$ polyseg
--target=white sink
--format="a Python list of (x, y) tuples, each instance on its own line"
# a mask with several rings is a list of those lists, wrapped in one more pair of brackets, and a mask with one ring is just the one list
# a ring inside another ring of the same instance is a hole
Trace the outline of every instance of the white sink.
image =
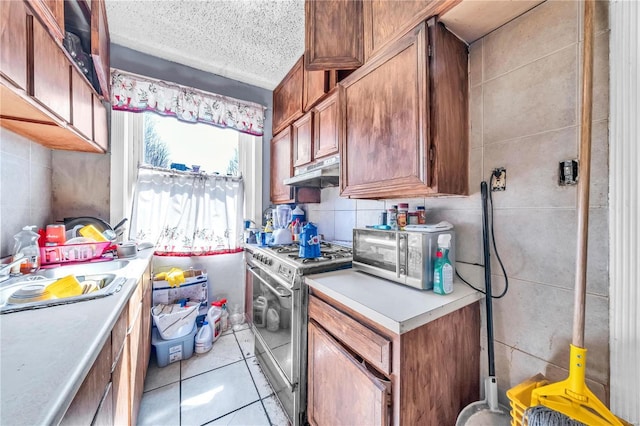
[(120, 291), (127, 279), (123, 277), (117, 277), (115, 274), (109, 273), (107, 274), (90, 274), (82, 275), (74, 274), (80, 283), (86, 280), (90, 280), (99, 282), (99, 289), (90, 293), (76, 296), (58, 299), (52, 298), (45, 300), (30, 301), (23, 303), (11, 299), (20, 289), (36, 289), (39, 287), (41, 293), (43, 288), (57, 281), (56, 277), (50, 278), (46, 278), (40, 275), (29, 275), (12, 279), (0, 286), (0, 314), (8, 313), (32, 309), (36, 309), (65, 304), (73, 303), (105, 297), (111, 295)]
[(41, 269), (35, 274), (47, 278), (61, 278), (70, 275), (81, 275), (109, 273), (125, 268), (129, 262), (128, 260), (111, 260), (113, 261), (91, 262), (66, 266), (62, 266), (50, 269)]

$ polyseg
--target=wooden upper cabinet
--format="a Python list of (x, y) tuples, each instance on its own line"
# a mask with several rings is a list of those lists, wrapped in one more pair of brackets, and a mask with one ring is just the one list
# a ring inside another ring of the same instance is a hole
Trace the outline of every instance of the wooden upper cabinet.
[(25, 4), (21, 1), (8, 1), (2, 3), (0, 10), (0, 73), (14, 84), (18, 89), (27, 90), (27, 12)]
[(329, 90), (329, 79), (328, 72), (324, 71), (309, 71), (305, 69), (304, 71), (303, 92), (303, 110), (306, 112), (310, 110)]
[(80, 74), (80, 73), (75, 67), (71, 66), (71, 88), (72, 110), (72, 118), (71, 123), (75, 129), (88, 139), (93, 139), (93, 93)]
[(273, 134), (276, 135), (287, 126), (303, 114), (303, 82), (304, 78), (303, 65), (303, 57), (301, 57), (292, 68), (280, 83), (273, 91)]
[(308, 164), (313, 160), (313, 143), (314, 139), (313, 130), (313, 112), (309, 112), (292, 124), (293, 166), (296, 167)]
[(292, 164), (291, 160), (292, 138), (291, 126), (286, 128), (271, 139), (270, 155), (271, 163), (270, 196), (272, 204), (280, 204), (292, 202), (293, 198), (293, 188), (283, 184), (283, 180), (292, 176)]
[(104, 0), (91, 0), (91, 54), (95, 71), (99, 82), (102, 96), (107, 99), (110, 99), (110, 84), (111, 80), (110, 71), (110, 39), (107, 18), (106, 9)]
[[(370, 198), (419, 197), (436, 194), (451, 194), (466, 195), (468, 191), (467, 79), (467, 47), (433, 18), (428, 24), (423, 22), (341, 82), (341, 111), (343, 115), (341, 139), (341, 195), (356, 198)], [(427, 57), (430, 43), (433, 57)]]
[(362, 0), (305, 0), (305, 68), (309, 70), (354, 69), (360, 67), (364, 61), (362, 33), (363, 35)]
[(318, 159), (327, 156), (338, 153), (339, 149), (339, 106), (338, 99), (339, 91), (336, 89), (326, 98), (314, 108), (314, 131), (313, 135), (314, 141), (314, 159)]
[(46, 28), (37, 19), (33, 19), (33, 96), (53, 113), (67, 122), (71, 122), (70, 111), (70, 80), (71, 76), (70, 63), (60, 46), (50, 36)]
[(364, 52), (365, 62), (384, 47), (430, 16), (440, 15), (456, 5), (461, 0), (447, 0), (443, 1), (429, 0), (404, 0), (400, 2), (385, 0), (368, 0), (363, 2)]
[(60, 0), (27, 0), (33, 10), (40, 18), (53, 37), (61, 44), (64, 37), (65, 30), (64, 1)]
[(93, 141), (102, 149), (106, 152), (109, 147), (109, 134), (108, 119), (107, 115), (108, 113), (107, 109), (98, 96), (93, 93)]

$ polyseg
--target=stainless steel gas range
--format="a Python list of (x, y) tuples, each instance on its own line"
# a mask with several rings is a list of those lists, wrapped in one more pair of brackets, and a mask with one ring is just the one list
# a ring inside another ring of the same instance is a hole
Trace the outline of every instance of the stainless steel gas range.
[(350, 247), (322, 242), (321, 247), (321, 257), (312, 259), (303, 259), (298, 256), (299, 247), (295, 244), (271, 247), (245, 246), (247, 295), (246, 300), (246, 312), (255, 335), (255, 351), (256, 357), (288, 416), (294, 426), (304, 424), (306, 407), (307, 321), (308, 293), (303, 277), (307, 275), (351, 267), (352, 255)]

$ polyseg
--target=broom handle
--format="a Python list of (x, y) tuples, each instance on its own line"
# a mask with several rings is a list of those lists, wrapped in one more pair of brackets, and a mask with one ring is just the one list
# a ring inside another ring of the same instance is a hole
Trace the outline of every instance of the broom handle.
[(583, 60), (582, 67), (583, 71), (581, 115), (581, 135), (579, 153), (580, 176), (578, 181), (577, 242), (576, 272), (574, 298), (573, 338), (572, 342), (574, 346), (584, 348), (585, 308), (588, 230), (589, 208), (590, 167), (591, 159), (591, 137), (592, 103), (593, 57), (593, 24), (594, 0), (585, 0), (584, 5), (584, 15)]

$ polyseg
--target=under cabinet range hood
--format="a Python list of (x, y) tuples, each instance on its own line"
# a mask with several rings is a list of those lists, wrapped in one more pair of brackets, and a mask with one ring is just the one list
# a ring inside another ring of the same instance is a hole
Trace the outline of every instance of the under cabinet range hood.
[(283, 183), (290, 186), (299, 187), (310, 187), (321, 188), (339, 186), (339, 154), (319, 161), (308, 166), (296, 168), (293, 177), (284, 180)]

